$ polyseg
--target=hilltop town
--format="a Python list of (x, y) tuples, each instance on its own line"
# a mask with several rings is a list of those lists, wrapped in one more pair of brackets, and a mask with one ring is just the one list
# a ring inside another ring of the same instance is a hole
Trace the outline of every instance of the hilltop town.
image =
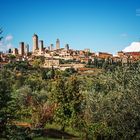
[(33, 40), (33, 45), (31, 53), (29, 50), (29, 45), (22, 42), (19, 43), (19, 48), (9, 49), (7, 53), (0, 53), (0, 67), (2, 67), (7, 64), (11, 62), (22, 61), (27, 61), (32, 65), (33, 62), (35, 58), (43, 58), (44, 61), (43, 62), (41, 65), (41, 67), (46, 68), (51, 68), (52, 66), (59, 69), (64, 70), (67, 68), (73, 68), (75, 69), (88, 67), (92, 67), (92, 64), (95, 64), (97, 60), (98, 61), (103, 62), (107, 61), (110, 63), (120, 63), (123, 65), (130, 63), (132, 63), (140, 59), (140, 52), (127, 52), (119, 51), (116, 56), (112, 56), (114, 55), (106, 52), (97, 52), (99, 53), (92, 52), (87, 48), (83, 50), (74, 50), (69, 47), (69, 44), (66, 44), (65, 47), (61, 48), (60, 45), (60, 40), (58, 39), (57, 38), (55, 47), (52, 43), (50, 46), (46, 47), (43, 46), (45, 46), (43, 40), (39, 40), (39, 38), (37, 34), (34, 34), (32, 38)]

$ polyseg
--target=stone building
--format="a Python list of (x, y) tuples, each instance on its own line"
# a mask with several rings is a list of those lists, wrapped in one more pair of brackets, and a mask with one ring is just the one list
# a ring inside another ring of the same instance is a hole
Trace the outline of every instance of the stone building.
[(58, 38), (56, 41), (56, 50), (59, 49), (60, 49), (60, 40)]
[(20, 52), (18, 53), (22, 56), (26, 55), (25, 54), (25, 46), (24, 42), (20, 42), (19, 45)]
[(38, 43), (38, 37), (35, 33), (33, 36), (33, 53), (35, 53), (39, 50)]
[(53, 65), (54, 68), (58, 68), (59, 67), (59, 63), (60, 64), (58, 59), (46, 59), (43, 67), (47, 68), (51, 68)]

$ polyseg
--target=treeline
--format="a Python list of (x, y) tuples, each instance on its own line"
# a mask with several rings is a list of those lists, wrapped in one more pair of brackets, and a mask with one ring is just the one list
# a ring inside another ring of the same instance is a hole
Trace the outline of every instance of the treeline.
[(93, 61), (91, 59), (86, 65), (86, 67), (91, 68), (99, 68), (104, 69), (108, 71), (108, 70), (113, 71), (116, 67), (120, 67), (124, 65), (126, 66), (130, 66), (131, 64), (131, 62), (128, 58), (127, 62), (125, 62), (124, 64), (122, 60), (116, 61), (115, 61), (111, 58), (101, 58), (95, 57)]
[[(52, 67), (51, 69), (43, 69), (39, 67), (33, 67), (28, 64), (28, 62), (16, 62), (6, 65), (0, 72), (0, 137), (11, 140), (20, 140), (31, 139), (37, 135), (41, 135), (41, 133), (32, 130), (37, 130), (44, 129), (47, 124), (56, 125), (63, 131), (67, 131), (67, 128), (71, 128), (73, 131), (78, 132), (81, 139), (94, 140), (140, 140), (140, 63), (132, 64), (128, 66), (116, 66), (113, 71), (107, 70), (95, 76), (95, 75), (82, 76), (72, 69), (68, 69), (64, 71), (61, 71)], [(30, 129), (23, 128), (16, 124), (21, 121), (22, 122), (27, 122), (31, 125)]]

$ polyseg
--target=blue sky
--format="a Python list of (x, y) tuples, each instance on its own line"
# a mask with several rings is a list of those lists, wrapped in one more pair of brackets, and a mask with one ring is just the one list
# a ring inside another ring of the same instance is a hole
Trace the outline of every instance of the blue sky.
[[(3, 29), (3, 35), (5, 38), (11, 36), (11, 39), (7, 39), (8, 43), (0, 43), (1, 49), (4, 47), (6, 48), (11, 46), (14, 47), (18, 47), (19, 42), (23, 41), (26, 42), (32, 47), (32, 37), (34, 33), (38, 34), (39, 38), (40, 39), (44, 40), (46, 46), (52, 43), (55, 44), (56, 39), (59, 38), (61, 42), (61, 47), (64, 47), (65, 43), (69, 43), (70, 47), (74, 49), (80, 49), (89, 48), (96, 52), (101, 51), (115, 53), (123, 49), (130, 44), (135, 41), (140, 41), (140, 0), (0, 0), (0, 9), (1, 13), (0, 18), (0, 25)], [(9, 46), (7, 45), (9, 42)]]

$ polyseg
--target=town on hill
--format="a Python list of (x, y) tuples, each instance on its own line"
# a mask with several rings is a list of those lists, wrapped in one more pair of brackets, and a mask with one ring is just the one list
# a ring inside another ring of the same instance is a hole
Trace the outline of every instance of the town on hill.
[(8, 53), (0, 53), (0, 67), (2, 67), (8, 63), (12, 61), (28, 61), (31, 65), (33, 62), (35, 57), (42, 57), (44, 58), (44, 62), (41, 65), (41, 67), (47, 68), (51, 68), (52, 66), (59, 69), (64, 70), (67, 68), (71, 68), (71, 67), (75, 69), (82, 68), (86, 67), (87, 65), (91, 67), (92, 67), (92, 64), (94, 64), (94, 66), (97, 61), (103, 62), (104, 61), (108, 61), (111, 63), (120, 63), (123, 65), (130, 63), (132, 63), (138, 60), (140, 60), (140, 52), (127, 52), (119, 51), (116, 56), (107, 52), (97, 52), (99, 53), (92, 52), (87, 48), (83, 50), (75, 50), (70, 48), (69, 44), (66, 44), (65, 47), (61, 48), (60, 41), (59, 39), (56, 40), (56, 44), (55, 46), (52, 44), (46, 48), (43, 42), (43, 40), (39, 40), (39, 38), (37, 34), (34, 34), (32, 38), (33, 42), (32, 51), (29, 51), (29, 45), (22, 42), (19, 43), (19, 48), (15, 48), (11, 49), (11, 48), (6, 52)]

